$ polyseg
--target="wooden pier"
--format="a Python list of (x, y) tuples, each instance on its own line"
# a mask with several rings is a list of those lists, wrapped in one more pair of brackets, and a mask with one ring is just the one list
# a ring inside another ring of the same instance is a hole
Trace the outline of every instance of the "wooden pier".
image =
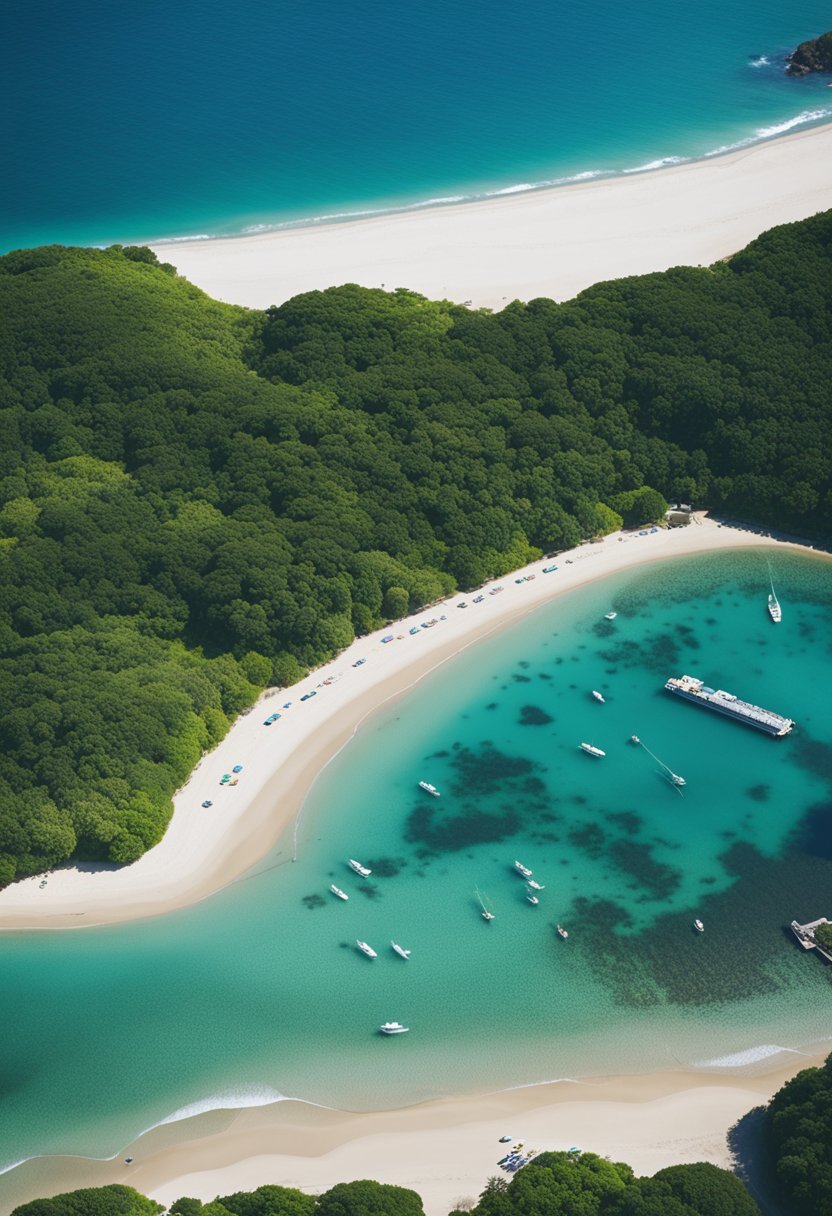
[(802, 948), (806, 950), (816, 950), (827, 962), (832, 963), (832, 950), (822, 945), (815, 940), (814, 932), (819, 926), (832, 924), (828, 919), (824, 917), (805, 924), (800, 924), (794, 919), (791, 923), (791, 929)]

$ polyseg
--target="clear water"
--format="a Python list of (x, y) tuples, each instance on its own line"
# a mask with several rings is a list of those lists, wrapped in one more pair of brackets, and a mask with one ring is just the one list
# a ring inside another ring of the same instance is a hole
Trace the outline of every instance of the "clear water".
[(264, 226), (473, 196), (593, 173), (626, 171), (670, 159), (692, 157), (831, 118), (832, 101), (823, 79), (789, 80), (782, 69), (784, 53), (829, 27), (828, 5), (818, 0), (700, 0), (672, 5), (663, 0), (593, 0), (581, 4), (536, 0), (513, 6), (498, 0), (422, 0), (417, 4), (392, 4), (385, 0), (248, 0), (230, 7), (225, 0), (77, 0), (6, 0), (0, 103), (9, 120), (0, 127), (0, 250), (54, 241), (85, 244), (236, 233)]
[[(350, 1109), (396, 1107), (441, 1094), (487, 1090), (558, 1078), (685, 1068), (765, 1068), (775, 1048), (799, 1050), (831, 1038), (830, 971), (796, 949), (783, 926), (832, 912), (832, 760), (828, 690), (832, 676), (832, 565), (824, 559), (777, 553), (771, 560), (785, 618), (778, 628), (768, 620), (766, 558), (748, 551), (677, 560), (611, 578), (554, 601), (505, 633), (463, 654), (370, 722), (313, 787), (299, 822), (299, 861), (291, 865), (291, 840), (218, 896), (180, 913), (119, 928), (0, 938), (0, 1087), (0, 1163), (11, 1163), (40, 1152), (108, 1156), (142, 1130), (175, 1113), (272, 1101), (281, 1094)], [(796, 733), (778, 741), (675, 700), (660, 691), (667, 675), (689, 671), (798, 720)], [(514, 858), (531, 867), (544, 888), (537, 908), (526, 902)], [(681, 794), (667, 782), (648, 752), (629, 743), (633, 733), (688, 783)], [(385, 1041), (374, 1032), (388, 1018), (411, 1026), (411, 1034)], [(345, 867), (350, 856), (373, 866), (373, 879), (363, 883)], [(486, 925), (474, 895), (475, 886), (491, 901), (497, 918)], [(419, 793), (417, 779), (431, 779), (443, 793), (438, 801)], [(354, 949), (357, 937), (370, 941), (380, 956), (371, 962)], [(586, 739), (608, 753), (598, 762), (577, 749)], [(408, 963), (392, 954), (391, 938), (413, 951)], [(351, 894), (345, 905), (328, 894), (333, 880)], [(567, 943), (555, 936), (556, 921), (570, 929)], [(697, 914), (707, 926), (701, 937), (691, 927)]]

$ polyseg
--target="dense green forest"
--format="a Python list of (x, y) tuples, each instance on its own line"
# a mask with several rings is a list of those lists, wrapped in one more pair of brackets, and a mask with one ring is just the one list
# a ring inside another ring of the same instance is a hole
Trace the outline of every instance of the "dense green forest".
[(497, 315), (427, 300), (404, 289), (390, 293), (349, 286), (303, 295), (265, 313), (218, 304), (140, 248), (26, 250), (0, 257), (0, 688), (4, 703), (0, 743), (0, 885), (72, 856), (130, 862), (160, 838), (170, 817), (172, 792), (263, 685), (290, 683), (359, 635), (459, 587), (467, 587), (591, 535), (657, 517), (667, 499), (679, 498), (820, 536), (832, 535), (832, 309), (832, 213), (770, 231), (727, 263), (599, 284), (569, 303), (513, 303)]
[(768, 1145), (774, 1167), (776, 1184), (789, 1216), (819, 1216), (824, 1213), (832, 1213), (832, 1055), (822, 1067), (803, 1070), (783, 1086), (769, 1104), (767, 1111)]

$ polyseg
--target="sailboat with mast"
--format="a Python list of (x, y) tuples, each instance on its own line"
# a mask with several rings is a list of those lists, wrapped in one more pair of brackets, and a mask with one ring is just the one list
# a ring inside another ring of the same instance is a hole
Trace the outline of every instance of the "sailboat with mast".
[[(662, 773), (670, 783), (678, 789), (685, 786), (686, 782), (685, 778), (676, 773), (657, 756), (638, 738), (638, 743), (656, 763), (660, 766)], [(634, 735), (632, 738), (635, 743), (637, 737)]]
[(782, 619), (782, 610), (773, 586), (773, 580), (770, 563), (768, 564), (770, 583), (770, 592), (767, 605), (769, 614), (774, 623), (780, 623)]
[(495, 915), (486, 901), (480, 893), (478, 888), (475, 888), (475, 895), (482, 909), (481, 913), (482, 917), (485, 921), (491, 921), (495, 919)]

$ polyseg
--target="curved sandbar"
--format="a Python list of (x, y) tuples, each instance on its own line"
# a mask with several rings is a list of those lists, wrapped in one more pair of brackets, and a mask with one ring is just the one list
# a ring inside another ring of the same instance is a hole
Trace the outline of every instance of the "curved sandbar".
[(460, 1201), (477, 1197), (508, 1147), (498, 1142), (505, 1133), (540, 1151), (578, 1147), (630, 1163), (639, 1174), (651, 1174), (671, 1164), (705, 1161), (730, 1168), (733, 1157), (726, 1138), (731, 1127), (802, 1068), (821, 1064), (823, 1058), (795, 1053), (785, 1069), (780, 1055), (774, 1071), (759, 1077), (712, 1077), (682, 1072), (543, 1084), (490, 1094), (443, 1099), (404, 1109), (357, 1114), (286, 1100), (271, 1106), (206, 1113), (183, 1123), (160, 1126), (128, 1146), (111, 1162), (60, 1157), (32, 1160), (6, 1176), (3, 1211), (34, 1196), (53, 1194), (79, 1187), (124, 1182), (166, 1204), (185, 1194), (207, 1201), (217, 1196), (272, 1183), (320, 1193), (338, 1182), (368, 1178), (413, 1188), (423, 1196), (426, 1216), (443, 1216)]
[(155, 252), (210, 295), (228, 302), (261, 308), (280, 303), (302, 292), (350, 282), (369, 287), (407, 287), (425, 295), (499, 309), (513, 299), (528, 300), (543, 296), (563, 301), (599, 281), (663, 270), (678, 265), (708, 265), (743, 248), (760, 233), (779, 224), (799, 220), (832, 207), (832, 125), (825, 125), (722, 155), (672, 167), (475, 202), (354, 221), (264, 233), (254, 236), (155, 245)]
[[(442, 662), (557, 596), (598, 579), (655, 560), (741, 546), (770, 546), (789, 542), (723, 526), (702, 517), (686, 528), (660, 530), (644, 536), (617, 533), (558, 556), (558, 572), (541, 576), (544, 559), (525, 568), (538, 575), (532, 583), (514, 583), (523, 570), (497, 580), (504, 590), (474, 606), (471, 594), (458, 594), (401, 622), (355, 641), (347, 650), (289, 690), (266, 692), (249, 712), (241, 716), (215, 750), (204, 757), (174, 801), (174, 815), (164, 839), (135, 863), (124, 868), (67, 866), (51, 874), (44, 888), (38, 875), (0, 891), (0, 929), (51, 929), (100, 925), (160, 914), (205, 898), (246, 871), (285, 834), (278, 862), (290, 863), (294, 846), (290, 828), (314, 779), (374, 710), (407, 691)], [(219, 778), (238, 764), (244, 766), (236, 788), (220, 788)], [(408, 633), (410, 626), (445, 613), (447, 619), (413, 637)], [(283, 716), (267, 728), (264, 719), (276, 711)], [(302, 703), (300, 697), (314, 689), (316, 698)], [(463, 598), (470, 604), (464, 612), (455, 607)], [(380, 640), (389, 633), (395, 637), (388, 645)], [(364, 666), (351, 666), (358, 658), (367, 658)], [(203, 810), (202, 801), (211, 799), (213, 806)]]

